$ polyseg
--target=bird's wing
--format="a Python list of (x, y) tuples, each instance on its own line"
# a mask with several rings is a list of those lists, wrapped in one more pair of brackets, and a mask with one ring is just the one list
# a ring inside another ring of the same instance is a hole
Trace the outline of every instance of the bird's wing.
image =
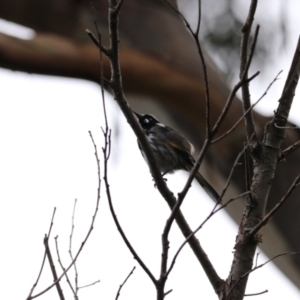
[(191, 165), (190, 167), (192, 167), (194, 163), (194, 159), (191, 153), (193, 151), (193, 147), (191, 143), (182, 135), (180, 133), (169, 127), (167, 127), (166, 134), (166, 141), (181, 155), (185, 156), (187, 161), (189, 161)]

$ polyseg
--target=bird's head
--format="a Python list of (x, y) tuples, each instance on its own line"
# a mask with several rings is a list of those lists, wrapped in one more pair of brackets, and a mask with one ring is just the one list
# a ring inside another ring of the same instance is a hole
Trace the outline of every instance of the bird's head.
[(147, 114), (139, 114), (135, 112), (134, 113), (138, 119), (139, 122), (141, 126), (144, 130), (148, 130), (155, 126), (163, 126), (164, 128), (164, 125), (157, 120), (153, 115)]

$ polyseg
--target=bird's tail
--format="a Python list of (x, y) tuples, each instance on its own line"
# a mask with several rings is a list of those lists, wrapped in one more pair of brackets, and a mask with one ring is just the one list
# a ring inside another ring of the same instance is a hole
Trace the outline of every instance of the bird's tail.
[(220, 198), (219, 195), (215, 190), (206, 180), (200, 173), (201, 172), (197, 172), (195, 177), (198, 182), (203, 188), (208, 195), (216, 202), (218, 202)]

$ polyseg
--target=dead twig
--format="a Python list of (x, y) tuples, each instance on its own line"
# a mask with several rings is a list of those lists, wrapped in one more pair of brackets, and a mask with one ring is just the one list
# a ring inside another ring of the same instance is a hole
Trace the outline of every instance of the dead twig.
[(46, 251), (46, 255), (48, 259), (50, 266), (50, 267), (57, 290), (60, 300), (64, 300), (65, 298), (60, 285), (56, 271), (55, 264), (54, 264), (52, 256), (48, 242), (48, 237), (49, 236), (45, 235), (44, 240), (45, 249)]
[(249, 107), (247, 111), (243, 113), (243, 114), (238, 120), (230, 129), (220, 136), (212, 141), (211, 144), (213, 144), (221, 140), (235, 130), (240, 123), (250, 111), (252, 111), (255, 106), (265, 97), (269, 90), (272, 86), (278, 79), (278, 76), (282, 73), (282, 69), (275, 77), (273, 80), (269, 85), (261, 97), (254, 103)]
[(300, 253), (300, 252), (286, 252), (276, 255), (268, 260), (266, 262), (259, 265), (257, 265), (253, 268), (247, 272), (240, 276), (240, 277), (232, 286), (229, 291), (225, 300), (231, 299), (229, 297), (231, 294), (233, 290), (239, 283), (242, 279), (248, 277), (250, 273), (254, 272), (255, 271), (260, 268), (261, 268), (267, 264), (280, 257), (287, 255), (299, 255)]
[[(60, 265), (62, 270), (65, 271), (65, 267), (63, 266), (60, 256), (58, 244), (58, 236), (57, 236), (53, 239), (55, 239), (56, 251), (58, 259), (59, 265)], [(76, 300), (78, 300), (77, 292), (75, 290), (72, 285), (70, 280), (66, 272), (65, 278), (66, 276), (66, 280), (72, 292), (75, 299)]]
[(127, 281), (133, 273), (136, 267), (133, 267), (133, 268), (125, 279), (124, 281), (120, 286), (118, 290), (116, 295), (115, 300), (119, 300), (118, 299), (120, 295), (121, 290)]
[(254, 236), (264, 225), (268, 223), (268, 222), (271, 218), (281, 207), (288, 199), (289, 197), (295, 189), (295, 188), (299, 186), (300, 182), (300, 175), (298, 175), (295, 179), (293, 183), (287, 192), (282, 198), (275, 206), (273, 209), (271, 209), (269, 213), (252, 229), (249, 234), (249, 237)]
[(33, 299), (38, 297), (45, 293), (51, 289), (56, 285), (56, 283), (60, 281), (65, 275), (73, 265), (76, 261), (88, 239), (94, 227), (95, 220), (97, 215), (100, 201), (100, 189), (101, 185), (100, 166), (100, 162), (98, 157), (97, 148), (97, 147), (92, 136), (91, 132), (89, 132), (95, 151), (95, 156), (97, 164), (98, 174), (98, 182), (97, 195), (96, 204), (90, 227), (85, 238), (82, 243), (72, 261), (62, 274), (49, 286), (40, 292), (34, 295), (27, 298), (27, 300)]
[[(26, 299), (27, 300), (31, 299), (31, 296), (34, 290), (38, 283), (42, 273), (44, 267), (46, 256), (46, 250), (45, 250), (41, 266), (38, 276), (34, 284), (31, 289), (29, 294)], [(54, 208), (51, 220), (50, 225), (47, 236), (50, 237), (51, 232), (53, 225), (54, 218), (56, 210), (56, 207), (54, 207)]]
[(298, 149), (299, 149), (300, 145), (300, 140), (298, 141), (284, 150), (282, 152), (279, 158), (277, 159), (280, 161), (281, 161), (286, 157)]
[[(76, 209), (77, 199), (75, 199), (74, 204), (72, 216), (72, 220), (71, 231), (69, 239), (69, 254), (72, 262), (74, 259), (72, 251), (72, 243), (74, 230), (75, 224), (74, 226), (75, 211)], [(74, 263), (75, 277), (75, 293), (74, 295), (75, 299), (78, 299), (78, 273), (76, 263)]]

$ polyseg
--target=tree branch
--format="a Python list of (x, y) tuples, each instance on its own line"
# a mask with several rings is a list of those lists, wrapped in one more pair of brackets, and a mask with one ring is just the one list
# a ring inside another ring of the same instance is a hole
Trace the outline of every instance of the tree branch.
[[(42, 273), (44, 267), (46, 256), (46, 248), (44, 254), (44, 255), (41, 266), (38, 276), (34, 284), (31, 289), (29, 294), (26, 299), (26, 300), (31, 299), (31, 296), (34, 290), (38, 283)], [(53, 227), (53, 223), (56, 210), (56, 206), (53, 211), (52, 217), (51, 220), (50, 225), (47, 236), (50, 237), (52, 228)]]
[(49, 236), (45, 235), (44, 242), (46, 253), (46, 255), (48, 259), (50, 266), (53, 277), (57, 290), (60, 300), (65, 300), (64, 295), (61, 288), (56, 271), (55, 266), (53, 261), (51, 252), (49, 246), (48, 241), (48, 237)]

